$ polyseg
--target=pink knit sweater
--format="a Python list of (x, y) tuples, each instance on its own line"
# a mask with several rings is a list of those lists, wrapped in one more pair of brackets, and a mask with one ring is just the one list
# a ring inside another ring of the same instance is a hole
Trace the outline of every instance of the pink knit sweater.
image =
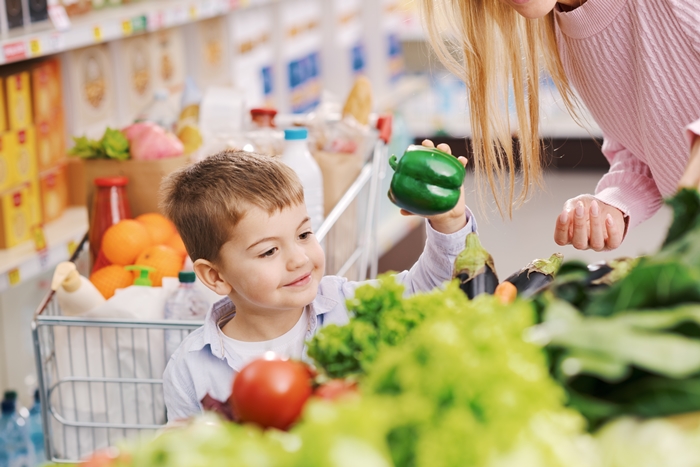
[(662, 204), (662, 198), (673, 194), (687, 163), (692, 136), (700, 134), (700, 0), (587, 0), (583, 5), (569, 12), (555, 11), (558, 29), (559, 49), (567, 75), (582, 101), (589, 110), (604, 134), (603, 152), (612, 166), (596, 187), (596, 196), (602, 201), (618, 208), (628, 215), (630, 228), (652, 216)]

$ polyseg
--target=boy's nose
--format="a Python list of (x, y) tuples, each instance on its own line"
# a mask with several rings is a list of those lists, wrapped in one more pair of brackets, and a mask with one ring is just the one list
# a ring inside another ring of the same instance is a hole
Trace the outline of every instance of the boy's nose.
[(305, 250), (302, 248), (295, 248), (290, 256), (288, 260), (288, 266), (290, 270), (297, 269), (305, 265), (308, 260)]

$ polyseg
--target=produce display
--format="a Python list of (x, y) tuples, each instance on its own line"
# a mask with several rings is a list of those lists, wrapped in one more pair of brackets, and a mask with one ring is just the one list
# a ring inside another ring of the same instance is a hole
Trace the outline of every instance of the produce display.
[(230, 401), (202, 400), (207, 414), (165, 429), (155, 439), (96, 454), (87, 466), (181, 466), (228, 465), (253, 466), (535, 466), (539, 467), (696, 466), (700, 457), (700, 419), (694, 412), (700, 408), (700, 194), (686, 189), (669, 201), (676, 215), (661, 251), (639, 259), (621, 258), (598, 266), (562, 261), (561, 254), (533, 262), (496, 286), (482, 287), (471, 299), (460, 274), (478, 277), (488, 267), (496, 278), (493, 261), (473, 235), (467, 238), (465, 251), (455, 263), (455, 280), (432, 292), (405, 297), (403, 288), (390, 275), (358, 288), (354, 298), (347, 301), (352, 320), (345, 326), (330, 325), (321, 329), (308, 343), (308, 355), (315, 364), (313, 369), (302, 363), (270, 357), (250, 363), (235, 379)]

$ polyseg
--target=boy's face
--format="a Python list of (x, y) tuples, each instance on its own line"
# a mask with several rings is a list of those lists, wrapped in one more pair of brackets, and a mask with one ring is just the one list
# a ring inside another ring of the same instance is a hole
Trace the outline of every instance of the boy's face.
[(233, 237), (221, 248), (219, 273), (232, 289), (229, 296), (238, 309), (262, 313), (304, 308), (314, 300), (325, 268), (325, 257), (322, 249), (311, 229), (311, 222), (304, 204), (298, 204), (271, 215), (257, 207), (250, 208), (234, 230)]

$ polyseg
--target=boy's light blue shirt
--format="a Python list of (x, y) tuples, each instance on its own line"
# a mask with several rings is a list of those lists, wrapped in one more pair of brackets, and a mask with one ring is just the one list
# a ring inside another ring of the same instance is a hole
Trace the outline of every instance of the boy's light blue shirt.
[[(214, 304), (207, 315), (203, 326), (194, 331), (185, 338), (168, 363), (163, 378), (164, 395), (168, 421), (180, 420), (201, 412), (201, 400), (207, 393), (216, 400), (225, 401), (230, 395), (234, 376), (241, 370), (243, 363), (241, 357), (228, 351), (224, 346), (219, 327), (234, 315), (235, 309), (230, 299), (226, 298)], [(427, 241), (423, 253), (411, 269), (395, 275), (397, 281), (406, 287), (406, 296), (422, 291), (429, 291), (452, 278), (454, 260), (464, 247), (465, 238), (469, 232), (476, 232), (476, 223), (471, 212), (467, 209), (467, 225), (459, 231), (451, 234), (443, 234), (435, 231), (426, 220)], [(354, 295), (355, 289), (368, 282), (352, 282), (337, 276), (324, 276), (320, 282), (317, 296), (309, 306), (309, 324), (306, 339), (310, 339), (321, 328), (330, 324), (345, 325), (349, 320), (348, 311), (345, 305), (346, 300)]]

